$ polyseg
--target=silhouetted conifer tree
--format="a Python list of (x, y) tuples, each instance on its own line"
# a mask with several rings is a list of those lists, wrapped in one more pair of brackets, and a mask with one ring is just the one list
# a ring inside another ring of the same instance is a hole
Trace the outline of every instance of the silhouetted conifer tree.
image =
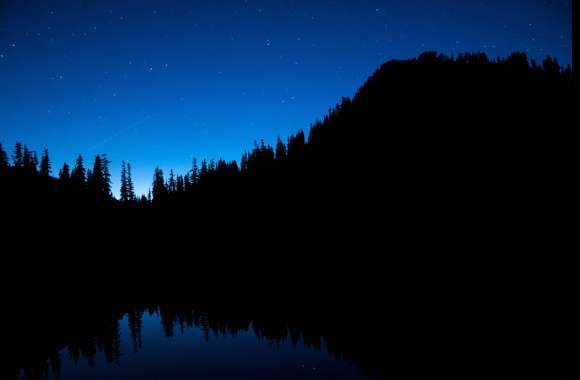
[(128, 192), (127, 175), (127, 170), (125, 161), (121, 161), (121, 170), (120, 183), (121, 181), (120, 190), (120, 201), (123, 202), (128, 202), (129, 200)]
[(286, 146), (278, 136), (277, 140), (275, 156), (277, 161), (282, 162), (286, 160), (287, 156)]
[(59, 178), (62, 182), (67, 183), (70, 181), (70, 172), (69, 165), (65, 162), (59, 172)]
[(111, 197), (111, 183), (110, 174), (108, 166), (111, 162), (107, 160), (106, 155), (102, 155), (97, 154), (95, 158), (93, 167), (90, 178), (88, 182), (89, 191), (94, 194), (98, 196), (105, 197)]
[(22, 166), (26, 171), (31, 172), (37, 172), (38, 160), (36, 154), (36, 152), (32, 151), (29, 150), (25, 144), (23, 148), (22, 159)]
[(241, 172), (247, 172), (248, 166), (248, 153), (246, 152), (245, 151), (241, 158), (240, 168)]
[(120, 193), (120, 200), (123, 202), (132, 202), (136, 201), (136, 197), (134, 191), (134, 187), (131, 174), (131, 165), (122, 160), (121, 167), (121, 175), (120, 182), (121, 180)]
[(191, 177), (189, 173), (183, 176), (184, 187), (184, 191), (187, 192), (191, 191), (192, 187)]
[(168, 183), (167, 184), (167, 188), (170, 194), (176, 192), (176, 185), (175, 174), (173, 170), (174, 169), (171, 169), (169, 175)]
[(0, 170), (2, 169), (6, 169), (9, 165), (7, 153), (4, 150), (1, 143), (0, 144)]
[(92, 183), (93, 173), (91, 169), (87, 169), (86, 174), (86, 185), (87, 191), (89, 188), (89, 184)]
[(107, 197), (111, 197), (112, 196), (111, 189), (111, 176), (109, 166), (111, 162), (112, 161), (108, 160), (107, 155), (103, 154), (101, 158), (102, 167), (103, 181), (103, 194), (107, 196)]
[(135, 191), (134, 190), (134, 186), (132, 178), (131, 165), (130, 163), (127, 163), (126, 179), (126, 183), (127, 187), (128, 197), (130, 201), (135, 201), (136, 199)]
[(183, 193), (185, 189), (184, 181), (184, 177), (181, 175), (177, 175), (176, 184), (176, 189), (177, 193)]
[(192, 170), (191, 171), (191, 176), (190, 178), (192, 186), (197, 184), (198, 183), (199, 175), (199, 170), (197, 160), (196, 158), (193, 158)]
[(561, 71), (561, 67), (556, 59), (552, 57), (548, 56), (543, 60), (542, 65), (544, 71), (548, 74), (559, 74)]
[(199, 174), (198, 182), (201, 184), (202, 183), (204, 183), (207, 178), (208, 174), (208, 168), (206, 159), (203, 159), (201, 164), (201, 168)]
[(85, 190), (87, 187), (87, 173), (84, 167), (84, 162), (83, 158), (80, 154), (76, 160), (75, 166), (71, 174), (71, 183), (76, 190)]
[(289, 138), (287, 150), (288, 158), (292, 160), (293, 159), (298, 159), (302, 157), (305, 152), (305, 136), (303, 131), (299, 131), (299, 132)]
[(154, 170), (154, 177), (152, 187), (152, 202), (162, 202), (166, 199), (168, 192), (165, 183), (163, 175), (163, 171), (158, 167)]
[(102, 171), (103, 166), (101, 157), (98, 153), (94, 160), (93, 168), (89, 176), (90, 177), (88, 181), (88, 187), (89, 191), (96, 194), (102, 192), (104, 185), (104, 177)]
[(45, 148), (42, 155), (41, 159), (40, 168), (40, 173), (41, 175), (46, 177), (50, 176), (51, 172), (51, 165), (49, 157), (48, 150)]
[(14, 152), (12, 158), (13, 162), (13, 166), (16, 168), (22, 168), (23, 166), (23, 148), (21, 143), (17, 142), (15, 145)]
[(33, 172), (37, 172), (39, 160), (38, 161), (37, 155), (35, 151), (32, 151), (31, 156), (31, 163), (30, 168)]

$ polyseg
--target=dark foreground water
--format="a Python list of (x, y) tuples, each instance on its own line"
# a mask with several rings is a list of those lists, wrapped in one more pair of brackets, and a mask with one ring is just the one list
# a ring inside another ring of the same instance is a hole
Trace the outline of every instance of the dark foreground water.
[(235, 328), (210, 326), (202, 319), (198, 326), (177, 323), (173, 326), (163, 321), (161, 315), (156, 311), (151, 313), (147, 312), (140, 316), (138, 331), (135, 331), (135, 322), (126, 314), (117, 324), (113, 321), (105, 339), (98, 337), (91, 341), (62, 348), (58, 354), (60, 358), (53, 358), (47, 374), (49, 379), (307, 379), (314, 378), (337, 379), (374, 379), (378, 376), (364, 372), (348, 361), (340, 359), (327, 351), (324, 339), (316, 342), (306, 342), (299, 334), (293, 337), (289, 334), (285, 337), (278, 332), (272, 332), (271, 337), (265, 337), (266, 332), (252, 321)]

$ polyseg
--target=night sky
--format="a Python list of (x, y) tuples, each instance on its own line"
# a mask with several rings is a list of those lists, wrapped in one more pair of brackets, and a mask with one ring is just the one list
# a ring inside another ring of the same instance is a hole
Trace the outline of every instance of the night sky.
[(450, 54), (469, 51), (486, 51), (491, 57), (504, 56), (518, 49), (539, 60), (550, 54), (563, 64), (571, 64), (571, 0), (484, 0), (319, 0), (108, 0), (62, 1), (0, 0), (0, 141), (10, 153), (16, 140), (38, 151), (45, 147), (50, 150), (54, 176), (64, 161), (72, 164), (79, 153), (91, 162), (97, 153), (107, 153), (112, 162), (113, 186), (117, 192), (120, 160), (130, 161), (138, 193), (147, 192), (155, 166), (184, 173), (191, 167), (192, 157), (237, 159), (261, 137), (273, 144), (277, 135), (284, 137), (300, 129), (305, 129), (344, 96), (350, 96), (379, 65), (389, 59), (413, 57), (428, 49)]

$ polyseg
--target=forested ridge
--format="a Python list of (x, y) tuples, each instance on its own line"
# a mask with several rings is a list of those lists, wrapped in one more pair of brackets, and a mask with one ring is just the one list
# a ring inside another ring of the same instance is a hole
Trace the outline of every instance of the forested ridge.
[[(426, 52), (417, 59), (387, 62), (369, 78), (352, 99), (346, 98), (329, 111), (325, 118), (313, 124), (307, 134), (300, 130), (285, 141), (279, 139), (273, 147), (261, 140), (238, 161), (195, 159), (188, 173), (165, 172), (156, 167), (149, 194), (135, 194), (129, 162), (116, 163), (121, 171), (118, 200), (112, 196), (111, 163), (103, 153), (87, 159), (80, 154), (73, 163), (54, 169), (47, 149), (43, 150), (39, 161), (36, 153), (18, 141), (11, 153), (0, 146), (0, 174), (2, 178), (2, 200), (4, 204), (50, 204), (54, 207), (96, 206), (100, 208), (113, 207), (201, 207), (209, 196), (216, 203), (241, 202), (249, 196), (261, 200), (265, 196), (281, 200), (298, 196), (305, 200), (325, 193), (340, 194), (344, 204), (354, 201), (348, 194), (374, 191), (375, 182), (392, 182), (391, 188), (410, 185), (408, 190), (429, 196), (423, 185), (435, 191), (450, 180), (455, 181), (462, 175), (468, 182), (473, 176), (486, 177), (489, 173), (484, 171), (504, 161), (505, 165), (517, 165), (514, 159), (522, 159), (524, 164), (514, 169), (514, 174), (528, 169), (533, 160), (537, 160), (539, 171), (557, 157), (547, 152), (564, 156), (567, 150), (553, 144), (565, 143), (568, 87), (571, 76), (570, 68), (561, 68), (555, 60), (547, 58), (539, 65), (522, 53), (516, 53), (505, 59), (490, 60), (485, 54), (461, 54), (456, 58)], [(506, 167), (496, 173), (498, 182)], [(446, 177), (452, 170), (457, 177)]]

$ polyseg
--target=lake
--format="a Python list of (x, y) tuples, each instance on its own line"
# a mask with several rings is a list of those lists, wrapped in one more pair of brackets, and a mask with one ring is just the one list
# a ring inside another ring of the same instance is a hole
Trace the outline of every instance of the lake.
[(72, 333), (67, 335), (66, 344), (53, 351), (43, 367), (20, 369), (19, 378), (78, 379), (312, 379), (379, 379), (378, 373), (368, 368), (363, 369), (336, 349), (330, 350), (324, 336), (318, 334), (315, 329), (304, 329), (282, 319), (261, 317), (256, 319), (226, 314), (209, 314), (186, 308), (173, 308), (153, 306), (142, 306), (129, 311), (92, 319), (90, 327), (71, 328)]

